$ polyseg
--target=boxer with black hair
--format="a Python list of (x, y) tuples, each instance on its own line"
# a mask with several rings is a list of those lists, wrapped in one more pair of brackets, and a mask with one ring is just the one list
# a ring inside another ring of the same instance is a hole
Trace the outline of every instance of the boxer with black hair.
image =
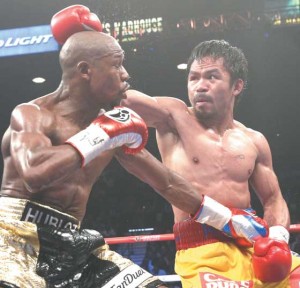
[[(158, 147), (163, 163), (186, 179), (203, 199), (200, 209), (192, 215), (173, 205), (174, 219), (174, 231), (177, 251), (175, 261), (175, 271), (181, 277), (183, 288), (218, 287), (280, 287), (285, 288), (300, 282), (299, 277), (293, 277), (300, 269), (300, 258), (292, 256), (288, 245), (290, 218), (287, 205), (282, 195), (276, 174), (273, 168), (271, 151), (267, 140), (263, 134), (247, 127), (234, 118), (234, 107), (239, 100), (246, 85), (248, 69), (247, 59), (242, 51), (223, 40), (210, 40), (199, 43), (193, 50), (187, 64), (187, 85), (189, 106), (181, 100), (173, 97), (152, 97), (135, 90), (128, 90), (126, 99), (122, 100), (121, 104), (131, 108), (141, 115), (149, 127), (155, 128)], [(135, 156), (120, 155), (119, 160), (128, 171), (147, 182), (148, 172), (144, 168), (142, 153)], [(250, 185), (256, 193), (263, 207), (263, 220), (251, 208)]]

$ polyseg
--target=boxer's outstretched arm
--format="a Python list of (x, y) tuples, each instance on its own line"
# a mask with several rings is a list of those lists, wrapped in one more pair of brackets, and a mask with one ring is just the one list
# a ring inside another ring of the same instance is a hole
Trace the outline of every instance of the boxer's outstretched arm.
[(171, 204), (184, 211), (191, 214), (195, 214), (201, 205), (202, 201), (202, 197), (198, 195), (190, 183), (178, 174), (168, 168), (146, 150), (144, 148), (141, 152), (135, 155), (126, 155), (122, 152), (117, 153), (116, 157), (122, 166), (130, 173), (149, 185)]
[(156, 97), (152, 97), (141, 92), (136, 90), (128, 90), (126, 92), (127, 98), (121, 101), (121, 105), (128, 107), (132, 109), (140, 115), (146, 123), (148, 127), (160, 128), (164, 127), (164, 129), (173, 129), (172, 116), (172, 112), (175, 108), (180, 110), (188, 108), (182, 100), (171, 97), (162, 96)]
[(264, 236), (269, 232), (263, 221), (252, 213), (238, 209), (230, 209), (205, 195), (199, 195), (188, 181), (173, 171), (166, 167), (146, 150), (144, 148), (141, 152), (133, 156), (129, 156), (118, 152), (116, 156), (118, 160), (125, 169), (149, 185), (171, 204), (191, 215), (193, 220), (200, 223), (209, 225), (221, 231), (230, 237), (244, 239), (244, 246), (252, 246), (254, 239), (261, 236)]

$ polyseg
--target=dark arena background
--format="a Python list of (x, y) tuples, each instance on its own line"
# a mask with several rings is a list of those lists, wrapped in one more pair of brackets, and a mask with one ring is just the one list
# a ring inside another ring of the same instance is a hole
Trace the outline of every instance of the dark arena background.
[[(300, 50), (300, 24), (299, 1), (277, 0), (101, 0), (78, 1), (56, 0), (0, 0), (0, 61), (1, 65), (0, 132), (2, 136), (9, 123), (10, 114), (15, 105), (26, 102), (55, 90), (60, 80), (60, 70), (58, 62), (59, 47), (49, 35), (49, 25), (52, 15), (63, 8), (75, 4), (82, 4), (98, 15), (103, 24), (105, 31), (118, 39), (126, 53), (125, 67), (131, 76), (130, 84), (134, 88), (153, 96), (160, 95), (175, 96), (187, 102), (186, 71), (177, 69), (178, 64), (185, 63), (193, 47), (201, 41), (211, 39), (224, 39), (243, 50), (249, 62), (249, 82), (242, 100), (237, 107), (235, 113), (236, 118), (247, 126), (262, 132), (268, 140), (272, 149), (274, 168), (278, 176), (283, 194), (290, 210), (292, 223), (300, 223)], [(127, 173), (115, 161), (110, 164), (94, 187), (92, 192), (83, 226), (97, 230), (107, 237), (172, 233), (173, 218), (170, 206), (148, 186)], [(166, 275), (174, 274), (174, 241), (111, 245), (112, 248), (155, 274)], [(154, 131), (150, 130), (150, 139), (147, 147), (156, 157), (160, 158), (156, 145)], [(300, 241), (297, 234), (292, 234), (291, 243), (293, 251), (300, 252)], [(252, 206), (261, 214), (261, 206), (253, 194)], [(43, 77), (46, 81), (39, 84), (31, 82), (34, 77)], [(48, 32), (29, 32), (38, 25), (40, 29)], [(169, 287), (181, 287), (179, 283), (172, 283)]]

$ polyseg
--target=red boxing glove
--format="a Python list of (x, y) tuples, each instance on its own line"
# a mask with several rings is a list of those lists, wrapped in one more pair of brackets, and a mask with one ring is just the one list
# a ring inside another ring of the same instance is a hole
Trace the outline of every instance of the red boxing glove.
[[(292, 261), (291, 251), (290, 250), (287, 242), (283, 241), (286, 235), (280, 240), (271, 238), (267, 237), (258, 239), (254, 244), (254, 248), (253, 259), (252, 258), (254, 272), (256, 277), (263, 282), (277, 282), (281, 281), (286, 278), (289, 274), (291, 269)], [(282, 226), (274, 226), (270, 228), (270, 237), (272, 236), (272, 228), (279, 232), (285, 234), (289, 232)]]
[(142, 118), (138, 114), (131, 110), (131, 109), (119, 106), (110, 111), (100, 115), (85, 129), (76, 134), (67, 140), (66, 143), (72, 145), (80, 154), (82, 158), (82, 166), (84, 166), (100, 154), (105, 151), (113, 149), (121, 146), (125, 153), (130, 154), (135, 154), (142, 150), (146, 145), (148, 138), (148, 130), (146, 125)]
[(202, 204), (200, 208), (197, 213), (193, 216), (193, 220), (200, 223), (209, 225), (221, 231), (226, 235), (232, 238), (236, 239), (237, 244), (248, 247), (252, 247), (254, 241), (258, 238), (267, 236), (269, 231), (266, 222), (262, 219), (255, 215), (255, 211), (251, 209), (245, 209), (229, 208), (221, 204), (209, 197), (205, 195), (203, 198)]
[(102, 25), (97, 15), (90, 12), (89, 8), (85, 6), (81, 5), (73, 5), (68, 7), (67, 7), (62, 10), (58, 12), (52, 17), (51, 22), (51, 27), (52, 33), (54, 37), (59, 44), (64, 44), (69, 37), (77, 32), (86, 31), (92, 30), (102, 32)]
[(231, 219), (228, 224), (224, 226), (223, 230), (228, 236), (233, 237), (238, 245), (242, 247), (253, 247), (253, 243), (259, 238), (268, 236), (269, 232), (269, 229), (266, 221), (256, 215), (256, 213), (252, 208), (244, 209), (230, 208), (232, 215)]

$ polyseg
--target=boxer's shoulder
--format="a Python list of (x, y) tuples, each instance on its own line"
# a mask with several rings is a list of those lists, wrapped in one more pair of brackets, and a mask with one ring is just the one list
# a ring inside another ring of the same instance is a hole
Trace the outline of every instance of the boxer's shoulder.
[(35, 104), (37, 103), (31, 102), (33, 103), (23, 103), (18, 105), (13, 109), (11, 117), (11, 127), (15, 130), (22, 130), (27, 127), (32, 125), (36, 126), (36, 125), (45, 127), (52, 127), (54, 123), (56, 118), (54, 112), (42, 106)]

